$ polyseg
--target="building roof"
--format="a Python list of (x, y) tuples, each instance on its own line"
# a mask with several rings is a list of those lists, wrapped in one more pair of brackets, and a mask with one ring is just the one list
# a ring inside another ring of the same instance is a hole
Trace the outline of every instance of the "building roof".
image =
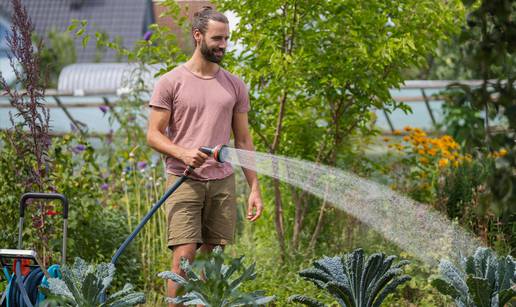
[[(151, 0), (22, 0), (22, 4), (25, 6), (37, 33), (42, 37), (50, 30), (66, 31), (72, 19), (89, 20), (89, 29), (104, 31), (110, 38), (121, 37), (124, 47), (131, 47), (145, 33), (148, 25), (154, 22)], [(77, 62), (95, 62), (97, 52), (94, 40), (92, 38), (84, 50), (80, 40), (76, 40)], [(11, 0), (0, 0), (0, 13), (11, 15)], [(105, 62), (112, 62), (117, 60), (116, 54), (108, 49), (100, 61)]]

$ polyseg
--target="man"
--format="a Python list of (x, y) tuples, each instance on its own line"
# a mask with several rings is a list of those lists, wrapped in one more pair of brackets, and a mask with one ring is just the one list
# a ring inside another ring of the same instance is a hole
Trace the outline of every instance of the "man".
[[(229, 163), (219, 163), (198, 149), (202, 146), (212, 147), (221, 144), (229, 144), (231, 130), (233, 131), (235, 147), (253, 151), (254, 147), (248, 128), (249, 99), (246, 86), (240, 79), (221, 68), (218, 64), (222, 61), (228, 41), (229, 33), (229, 23), (225, 16), (209, 7), (205, 7), (194, 15), (192, 33), (196, 46), (194, 53), (190, 60), (160, 77), (156, 84), (150, 102), (151, 109), (148, 124), (147, 141), (150, 146), (166, 156), (166, 167), (168, 175), (167, 186), (172, 185), (188, 165), (195, 168), (189, 179), (183, 183), (169, 199), (166, 204), (168, 235), (168, 246), (173, 250), (172, 263), (172, 271), (184, 276), (184, 272), (180, 271), (180, 258), (184, 257), (192, 262), (198, 247), (204, 252), (209, 252), (217, 245), (224, 246), (232, 242), (236, 223), (235, 188), (233, 169)], [(260, 217), (263, 207), (258, 180), (255, 172), (247, 169), (243, 170), (251, 190), (248, 202), (247, 220), (255, 221)], [(169, 280), (168, 294), (171, 298), (176, 296), (178, 286)]]

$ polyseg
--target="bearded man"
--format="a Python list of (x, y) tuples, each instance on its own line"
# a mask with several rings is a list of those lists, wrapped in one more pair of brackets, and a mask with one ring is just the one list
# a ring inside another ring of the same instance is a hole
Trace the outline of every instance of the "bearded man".
[[(192, 24), (192, 34), (195, 44), (195, 50), (191, 58), (185, 63), (162, 75), (157, 82), (149, 104), (151, 108), (148, 123), (147, 141), (150, 146), (165, 156), (167, 176), (167, 186), (171, 187), (188, 165), (196, 168), (190, 176), (171, 196), (165, 206), (167, 220), (168, 246), (172, 251), (172, 271), (183, 276), (180, 266), (180, 260), (183, 256), (192, 263), (198, 248), (203, 252), (211, 252), (215, 246), (224, 246), (233, 242), (236, 221), (235, 180), (232, 166), (228, 163), (219, 163), (198, 149), (202, 146), (213, 147), (217, 145), (229, 143), (232, 130), (234, 137), (234, 147), (252, 151), (254, 147), (248, 126), (249, 96), (245, 84), (237, 77), (219, 66), (224, 56), (229, 37), (229, 22), (225, 15), (209, 7), (203, 7), (199, 12), (195, 13)], [(256, 221), (261, 215), (263, 208), (258, 179), (255, 172), (244, 168), (243, 172), (250, 187), (247, 215), (248, 221)], [(178, 289), (176, 282), (168, 281), (168, 296), (175, 297)]]

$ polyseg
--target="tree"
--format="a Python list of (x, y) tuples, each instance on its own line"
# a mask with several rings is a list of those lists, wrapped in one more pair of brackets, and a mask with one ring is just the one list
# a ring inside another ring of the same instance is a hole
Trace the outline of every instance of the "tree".
[[(395, 6), (389, 1), (353, 1), (341, 0), (319, 1), (277, 0), (265, 2), (229, 0), (217, 2), (218, 9), (234, 11), (241, 21), (231, 35), (241, 47), (241, 52), (228, 53), (234, 58), (229, 63), (230, 69), (243, 77), (250, 86), (252, 105), (250, 120), (258, 149), (270, 153), (297, 157), (331, 165), (338, 165), (343, 149), (352, 147), (351, 140), (355, 137), (369, 136), (375, 133), (372, 109), (379, 108), (389, 111), (399, 108), (408, 111), (407, 107), (394, 101), (388, 90), (403, 83), (401, 72), (407, 67), (423, 63), (425, 56), (435, 48), (438, 41), (454, 30), (453, 24), (463, 11), (460, 1), (398, 1)], [(289, 236), (293, 250), (299, 248), (299, 238), (304, 225), (310, 199), (305, 192), (290, 190), (288, 199), (278, 180), (273, 180), (273, 196), (275, 207), (275, 227), (282, 258), (286, 258)], [(288, 232), (285, 226), (284, 200), (294, 203), (292, 231)], [(324, 205), (321, 212), (317, 229), (323, 221)]]

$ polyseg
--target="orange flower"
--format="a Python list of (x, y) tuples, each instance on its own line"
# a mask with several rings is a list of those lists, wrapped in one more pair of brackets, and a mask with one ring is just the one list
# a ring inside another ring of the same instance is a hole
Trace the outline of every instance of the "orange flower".
[(421, 149), (419, 149), (418, 152), (418, 154), (423, 155), (425, 154), (425, 150)]
[(426, 157), (422, 157), (418, 160), (423, 164), (428, 164), (429, 162), (429, 161)]
[(429, 155), (434, 156), (435, 156), (437, 152), (436, 151), (435, 149), (429, 149), (428, 152)]
[(508, 153), (508, 151), (504, 148), (503, 148), (499, 150), (498, 153), (500, 157), (503, 157), (507, 155)]
[(409, 126), (405, 126), (404, 129), (405, 131), (409, 132), (413, 129)]
[(394, 130), (393, 133), (395, 135), (401, 135), (401, 131), (399, 130)]
[(404, 136), (403, 139), (406, 143), (407, 142), (410, 140), (410, 137), (408, 136)]
[(443, 159), (440, 159), (438, 163), (440, 168), (444, 168), (445, 167), (449, 164), (449, 160), (445, 158), (441, 158)]
[(383, 140), (385, 142), (389, 142), (390, 140), (390, 138), (386, 137), (384, 137)]

